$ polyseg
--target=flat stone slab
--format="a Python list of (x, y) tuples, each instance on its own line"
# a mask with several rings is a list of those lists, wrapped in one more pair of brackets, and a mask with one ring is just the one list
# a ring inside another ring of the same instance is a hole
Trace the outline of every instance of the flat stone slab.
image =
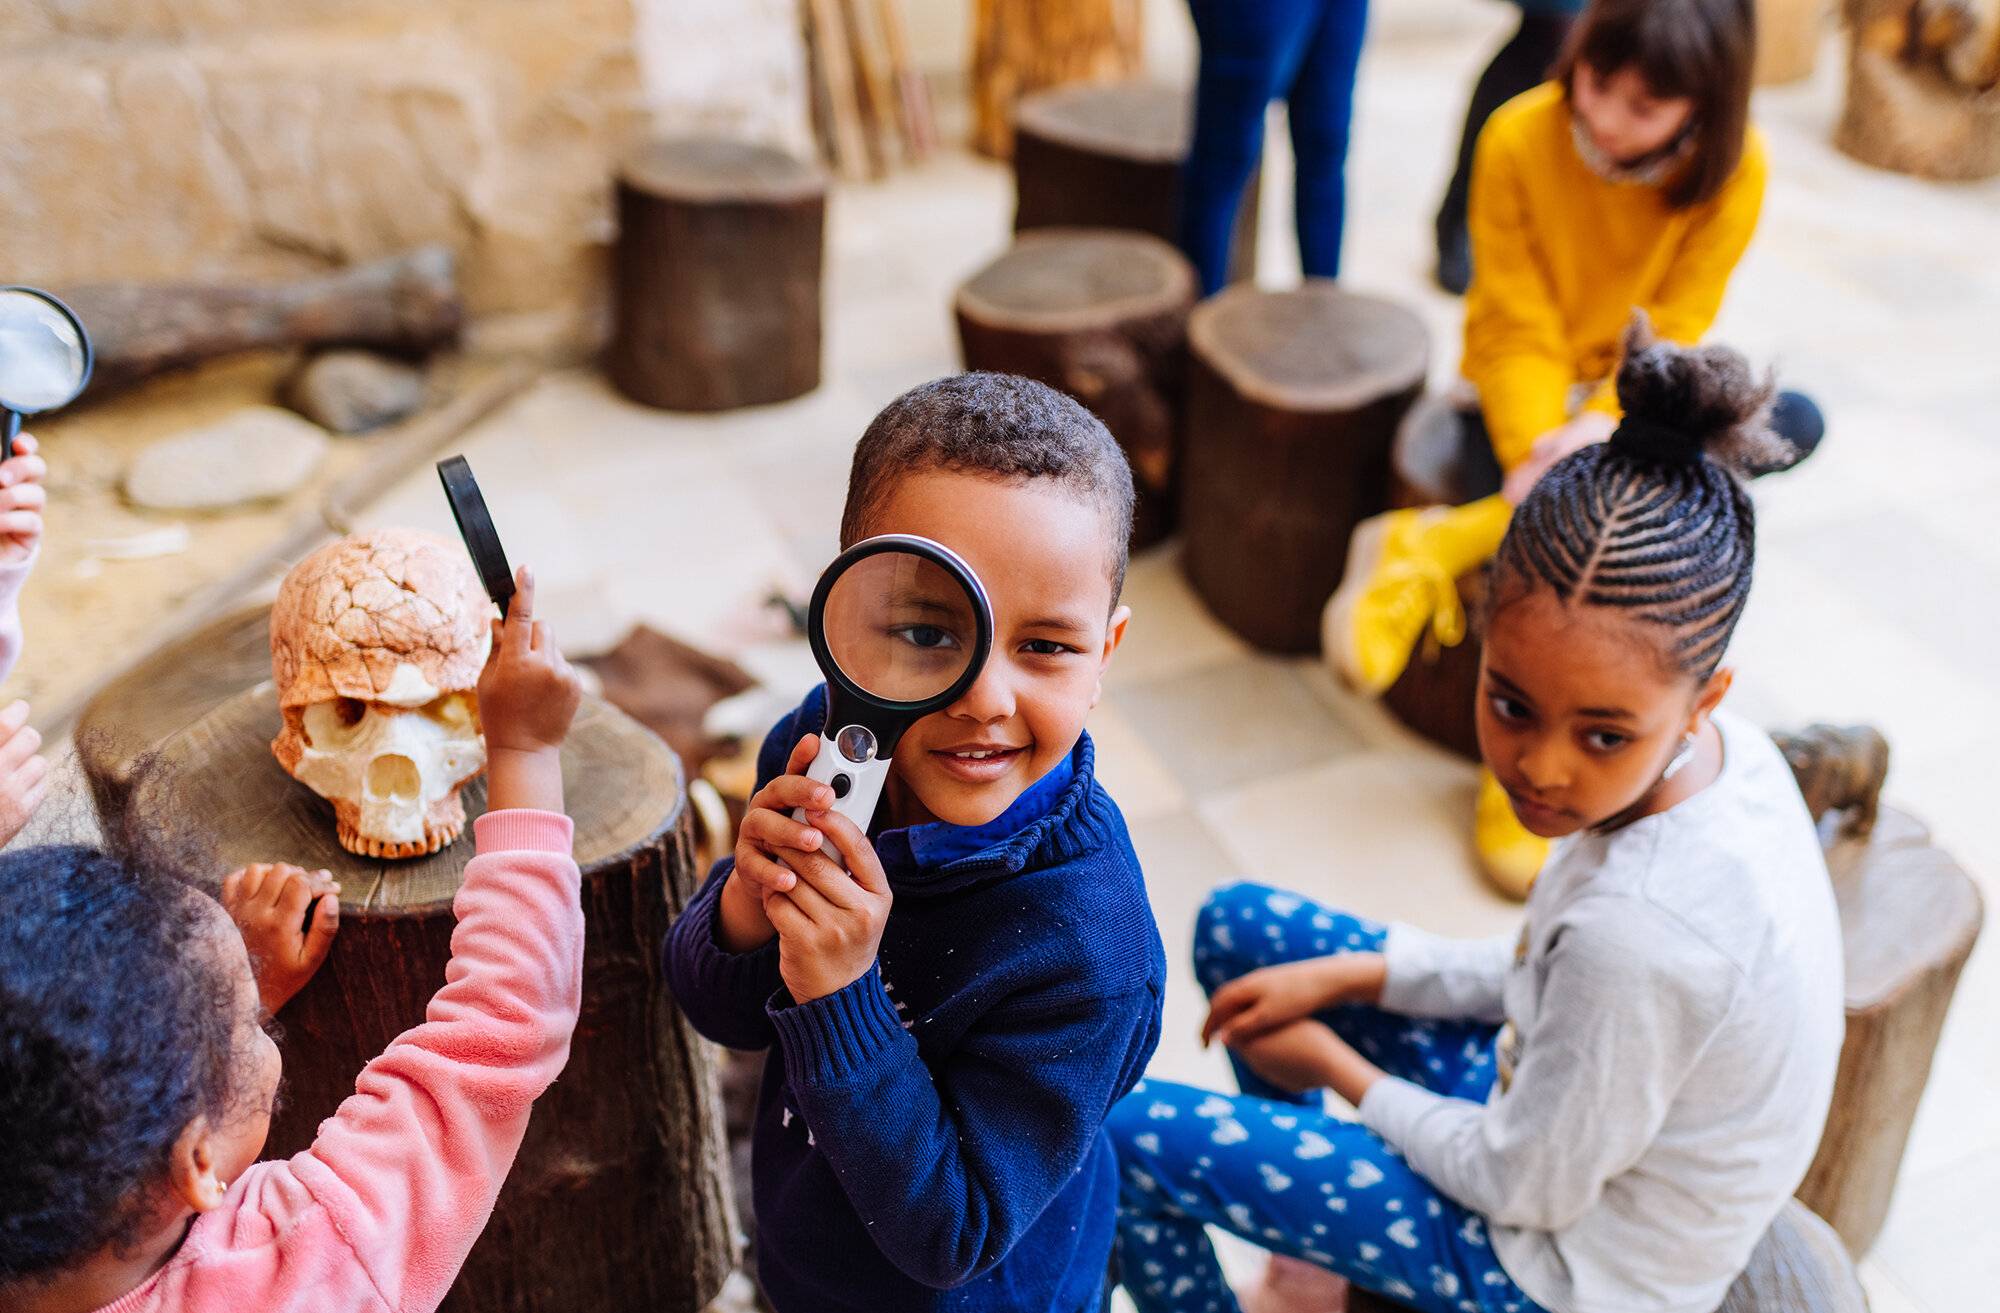
[(124, 482), (125, 495), (134, 505), (157, 510), (218, 510), (282, 497), (310, 479), (326, 455), (329, 440), (323, 429), (285, 410), (267, 405), (246, 408), (216, 423), (167, 438), (140, 451), (128, 468)]

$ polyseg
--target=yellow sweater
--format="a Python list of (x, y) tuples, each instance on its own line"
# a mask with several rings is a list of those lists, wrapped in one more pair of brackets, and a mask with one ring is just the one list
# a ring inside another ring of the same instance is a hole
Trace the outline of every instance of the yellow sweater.
[(1494, 450), (1504, 470), (1523, 460), (1537, 438), (1567, 420), (1574, 386), (1598, 384), (1586, 406), (1617, 414), (1611, 382), (1623, 330), (1635, 305), (1645, 307), (1662, 338), (1691, 345), (1711, 327), (1727, 283), (1756, 226), (1769, 169), (1762, 139), (1752, 128), (1738, 169), (1714, 198), (1683, 211), (1670, 209), (1659, 186), (1607, 182), (1585, 165), (1573, 145), (1568, 104), (1559, 83), (1546, 83), (1512, 100), (1492, 115), (1477, 142), (1471, 192), (1470, 221), (1474, 277), (1467, 296), (1462, 373), (1477, 389)]

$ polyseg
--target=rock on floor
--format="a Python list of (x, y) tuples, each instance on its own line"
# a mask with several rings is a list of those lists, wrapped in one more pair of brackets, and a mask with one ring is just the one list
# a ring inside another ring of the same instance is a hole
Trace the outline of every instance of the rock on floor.
[(397, 422), (418, 410), (426, 397), (426, 379), (423, 369), (370, 352), (357, 350), (334, 350), (318, 355), (286, 384), (284, 404), (334, 433), (356, 434)]
[(286, 495), (309, 479), (326, 454), (328, 440), (324, 430), (284, 410), (267, 405), (246, 408), (219, 422), (168, 438), (145, 448), (133, 460), (124, 477), (125, 496), (136, 506), (159, 510), (218, 510)]

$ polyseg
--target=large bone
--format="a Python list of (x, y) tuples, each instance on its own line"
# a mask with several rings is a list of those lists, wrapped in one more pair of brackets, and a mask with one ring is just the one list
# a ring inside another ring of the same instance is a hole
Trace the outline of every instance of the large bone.
[(363, 346), (398, 354), (424, 354), (456, 339), (464, 312), (455, 282), (453, 253), (441, 246), (429, 246), (380, 261), (297, 282), (264, 285), (199, 283), (109, 284), (56, 290), (83, 321), (95, 344), (95, 365), (87, 395), (99, 394), (166, 372), (252, 349), (340, 345)]

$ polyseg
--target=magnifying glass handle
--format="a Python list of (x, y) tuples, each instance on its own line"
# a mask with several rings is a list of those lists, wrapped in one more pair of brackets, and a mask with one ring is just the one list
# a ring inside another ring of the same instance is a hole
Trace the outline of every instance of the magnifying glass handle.
[(10, 459), (14, 453), (14, 440), (21, 428), (22, 418), (20, 414), (11, 410), (3, 410), (0, 414), (4, 414), (4, 420), (0, 420), (0, 462)]
[[(828, 785), (836, 793), (836, 801), (831, 809), (849, 818), (865, 833), (870, 825), (891, 761), (877, 758), (858, 764), (845, 759), (835, 742), (822, 733), (817, 753), (806, 772), (808, 778)], [(845, 869), (846, 863), (830, 841), (823, 851)], [(801, 808), (792, 812), (795, 820), (806, 821), (806, 811)]]

